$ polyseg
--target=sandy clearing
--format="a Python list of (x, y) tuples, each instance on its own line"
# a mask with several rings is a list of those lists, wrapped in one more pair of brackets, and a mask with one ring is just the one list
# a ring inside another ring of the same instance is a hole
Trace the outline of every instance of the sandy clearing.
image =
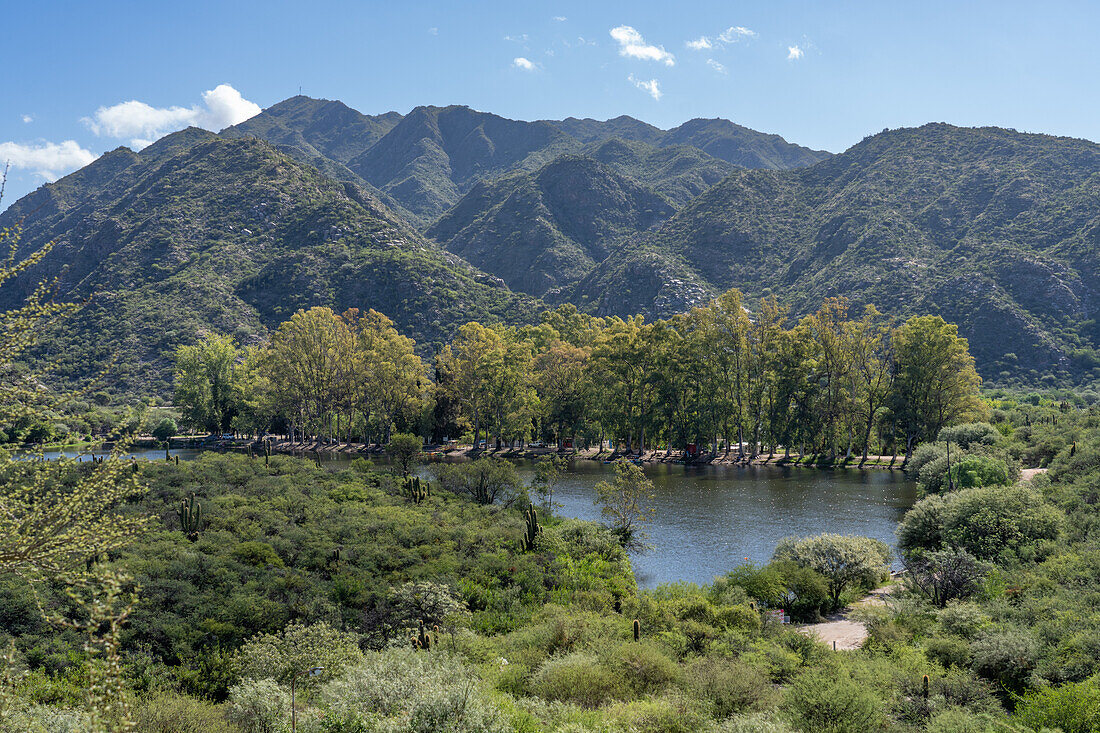
[(896, 586), (888, 585), (874, 590), (869, 595), (840, 612), (829, 617), (823, 622), (799, 626), (796, 630), (807, 635), (816, 637), (825, 644), (832, 645), (838, 651), (848, 651), (858, 649), (870, 635), (864, 623), (849, 617), (851, 612), (863, 607), (885, 605), (887, 597)]

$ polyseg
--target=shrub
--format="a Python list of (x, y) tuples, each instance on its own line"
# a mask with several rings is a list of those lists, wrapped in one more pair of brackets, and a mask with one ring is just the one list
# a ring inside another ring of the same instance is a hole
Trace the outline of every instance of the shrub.
[(1032, 635), (1020, 630), (1008, 630), (980, 636), (973, 644), (971, 648), (973, 668), (981, 675), (1011, 690), (1018, 691), (1023, 689), (1037, 663), (1039, 655), (1039, 643)]
[(772, 704), (775, 695), (774, 690), (768, 679), (761, 672), (745, 664), (726, 658), (707, 657), (694, 660), (689, 664), (684, 674), (683, 685), (686, 692), (707, 704), (708, 713), (712, 718), (721, 719), (737, 714), (768, 707)]
[(911, 552), (915, 550), (937, 550), (943, 545), (942, 534), (946, 501), (943, 496), (933, 495), (920, 500), (906, 513), (896, 529), (898, 548), (904, 552)]
[(936, 613), (937, 620), (945, 632), (967, 638), (971, 638), (990, 623), (990, 618), (977, 603), (966, 601), (955, 601), (948, 604)]
[(299, 675), (315, 667), (323, 667), (323, 673), (316, 677), (301, 677), (299, 685), (305, 683), (314, 684), (338, 675), (347, 667), (360, 661), (362, 657), (356, 634), (338, 631), (322, 622), (313, 625), (291, 624), (278, 634), (262, 634), (252, 638), (239, 650), (238, 657), (242, 674), (246, 678), (261, 679), (270, 678), (282, 683), (289, 683), (292, 677)]
[(1009, 469), (1005, 462), (989, 456), (967, 455), (952, 464), (949, 473), (950, 479), (955, 488), (964, 488), (999, 485), (1007, 485), (1010, 481)]
[(1094, 677), (1088, 680), (1027, 692), (1017, 704), (1016, 719), (1037, 730), (1044, 727), (1058, 729), (1066, 733), (1094, 733), (1100, 730), (1100, 678)]
[(637, 701), (613, 706), (605, 712), (601, 710), (601, 717), (616, 729), (640, 733), (694, 733), (704, 729), (708, 721), (696, 711), (686, 706), (679, 699), (659, 698)]
[(449, 617), (468, 613), (466, 604), (454, 594), (450, 587), (439, 583), (422, 581), (405, 583), (391, 591), (391, 599), (394, 610), (393, 624), (398, 627), (415, 627), (421, 621), (428, 627), (442, 623)]
[(742, 655), (742, 660), (746, 663), (764, 673), (774, 682), (783, 683), (791, 679), (798, 671), (802, 665), (803, 659), (800, 655), (784, 647), (769, 639), (764, 639), (753, 643), (749, 651)]
[(795, 621), (812, 622), (818, 620), (830, 601), (828, 581), (822, 574), (812, 569), (803, 567), (792, 561), (775, 561), (770, 566), (780, 573), (785, 591), (783, 605)]
[(162, 443), (166, 443), (167, 441), (178, 433), (178, 427), (175, 421), (170, 418), (162, 418), (152, 430), (152, 436)]
[(436, 474), (444, 489), (462, 495), (468, 496), (479, 504), (487, 505), (498, 503), (508, 506), (517, 501), (526, 497), (515, 466), (506, 460), (498, 458), (480, 458), (474, 461), (458, 464), (441, 464), (435, 467)]
[(907, 553), (922, 549), (939, 550), (945, 545), (963, 550), (981, 560), (996, 560), (1014, 556), (1030, 559), (1037, 558), (1046, 542), (1058, 536), (1063, 520), (1062, 513), (1044, 500), (1041, 494), (1032, 487), (1017, 485), (965, 488), (944, 496), (931, 496), (920, 501), (904, 517), (897, 531), (899, 548)]
[(133, 708), (134, 729), (135, 733), (236, 733), (242, 729), (228, 721), (227, 708), (190, 697), (167, 693), (160, 693), (146, 698)]
[(228, 708), (230, 722), (234, 723), (245, 733), (280, 733), (284, 728), (289, 726), (290, 710), (290, 693), (271, 679), (249, 680), (242, 681), (230, 690)]
[(1041, 494), (1028, 486), (1018, 485), (1013, 487), (1000, 486), (963, 489), (948, 497), (944, 513), (942, 534), (945, 543), (965, 550), (979, 559), (994, 560), (1008, 554), (1030, 559), (1037, 555), (1043, 542), (1055, 538), (1060, 530), (1062, 519), (1061, 512), (1045, 502)]
[(945, 446), (935, 443), (927, 443), (919, 445), (915, 450), (905, 466), (906, 473), (914, 480), (918, 477), (922, 468), (927, 464), (939, 458), (946, 456), (946, 450)]
[[(433, 733), (437, 731), (491, 733), (507, 730), (496, 707), (485, 699), (472, 672), (457, 658), (443, 651), (417, 652), (405, 647), (393, 647), (383, 651), (367, 653), (361, 661), (327, 684), (320, 691), (320, 701), (327, 711), (325, 718), (340, 721), (340, 727), (331, 730), (350, 733), (362, 729), (403, 730), (412, 733)], [(380, 717), (389, 723), (378, 726), (364, 724)]]
[(769, 566), (761, 567), (751, 564), (746, 564), (738, 567), (724, 576), (715, 580), (712, 592), (720, 593), (728, 586), (740, 587), (752, 598), (767, 605), (776, 607), (781, 606), (786, 594), (786, 589), (783, 576), (777, 569)]
[(21, 707), (7, 713), (3, 719), (4, 726), (3, 730), (24, 733), (85, 733), (93, 728), (89, 715), (83, 710), (62, 708), (43, 705), (32, 705), (27, 707)]
[(798, 678), (787, 691), (783, 705), (797, 728), (808, 733), (865, 733), (879, 727), (882, 720), (881, 701), (865, 687), (848, 678), (835, 678), (825, 673), (816, 671)]
[(952, 636), (933, 636), (925, 641), (925, 653), (928, 658), (944, 667), (966, 667), (970, 660), (970, 646), (964, 639)]
[[(924, 464), (917, 475), (917, 483), (922, 492), (929, 494), (939, 493), (947, 486), (946, 478), (948, 470), (948, 457), (945, 453)], [(958, 461), (959, 455), (957, 454), (953, 457)]]
[(575, 652), (562, 656), (554, 657), (543, 663), (531, 680), (531, 688), (543, 699), (574, 703), (586, 707), (595, 708), (608, 699), (623, 697), (623, 682), (593, 655), (585, 652)]
[(795, 733), (793, 729), (785, 722), (779, 719), (772, 713), (755, 713), (746, 715), (741, 715), (721, 722), (715, 729), (715, 733)]
[(941, 429), (936, 441), (941, 443), (949, 441), (958, 445), (965, 450), (969, 449), (972, 445), (994, 445), (1000, 437), (999, 431), (986, 421), (976, 423), (966, 423), (948, 427)]
[(825, 533), (812, 537), (800, 539), (789, 538), (781, 541), (774, 552), (774, 560), (788, 560), (819, 573), (827, 579), (833, 608), (839, 607), (841, 593), (854, 586), (867, 586), (876, 584), (887, 571), (890, 558), (890, 549), (885, 543), (872, 538)]
[(247, 541), (237, 544), (232, 553), (235, 558), (243, 563), (257, 567), (271, 566), (276, 567), (283, 567), (284, 563), (272, 546), (267, 543), (258, 541)]
[(606, 665), (630, 688), (634, 695), (639, 696), (660, 692), (670, 683), (676, 680), (680, 673), (679, 668), (655, 643), (643, 640), (642, 642), (625, 642), (615, 646), (607, 656)]
[(907, 587), (925, 596), (936, 606), (942, 608), (952, 601), (968, 598), (979, 589), (988, 569), (988, 564), (981, 562), (965, 551), (956, 548), (933, 551), (921, 550), (910, 553), (906, 560), (907, 573), (905, 579)]
[(977, 714), (961, 708), (948, 708), (932, 717), (926, 729), (927, 733), (1003, 733), (1008, 730), (998, 719), (988, 714)]

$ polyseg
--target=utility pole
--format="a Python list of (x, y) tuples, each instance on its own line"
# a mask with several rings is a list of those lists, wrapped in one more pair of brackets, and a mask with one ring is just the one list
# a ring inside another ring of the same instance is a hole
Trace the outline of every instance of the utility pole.
[(947, 471), (948, 485), (949, 491), (954, 491), (954, 487), (953, 480), (951, 473), (950, 445), (950, 440), (946, 440), (947, 448)]
[(291, 732), (296, 733), (296, 682), (299, 677), (304, 676), (315, 677), (325, 670), (323, 667), (314, 667), (305, 671), (293, 674), (291, 679), (292, 709), (292, 723)]

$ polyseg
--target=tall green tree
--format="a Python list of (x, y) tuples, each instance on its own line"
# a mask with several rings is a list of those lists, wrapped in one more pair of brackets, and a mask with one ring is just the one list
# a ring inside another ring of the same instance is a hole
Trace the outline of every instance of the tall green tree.
[(536, 356), (534, 362), (535, 384), (543, 417), (548, 425), (553, 426), (557, 446), (561, 449), (565, 435), (575, 436), (583, 424), (590, 393), (588, 374), (589, 350), (554, 339), (546, 350)]
[(613, 481), (600, 481), (595, 488), (596, 494), (595, 503), (601, 507), (601, 513), (613, 533), (618, 536), (624, 548), (638, 550), (644, 548), (646, 537), (643, 527), (656, 511), (652, 503), (655, 498), (654, 485), (645, 475), (641, 467), (623, 458), (614, 463), (615, 475)]
[(974, 368), (974, 359), (968, 350), (968, 341), (958, 336), (957, 325), (946, 323), (940, 316), (915, 316), (895, 331), (892, 340), (894, 359), (894, 383), (889, 404), (905, 441), (907, 458), (917, 443), (934, 439), (941, 429), (951, 424), (979, 420), (983, 411), (979, 391), (981, 380)]
[(191, 427), (217, 433), (228, 431), (238, 411), (241, 397), (237, 375), (241, 354), (231, 336), (208, 334), (198, 344), (179, 347), (175, 355), (175, 402), (183, 413), (185, 420)]

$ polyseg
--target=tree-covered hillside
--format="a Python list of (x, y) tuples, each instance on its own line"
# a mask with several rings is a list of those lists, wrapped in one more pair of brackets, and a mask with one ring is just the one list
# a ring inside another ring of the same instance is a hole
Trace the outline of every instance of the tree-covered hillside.
[(86, 301), (75, 317), (42, 342), (68, 377), (86, 377), (113, 360), (112, 381), (118, 390), (142, 393), (165, 391), (168, 359), (178, 345), (193, 342), (207, 329), (229, 333), (248, 344), (301, 307), (372, 308), (386, 313), (406, 332), (416, 334), (428, 349), (470, 318), (517, 320), (536, 309), (533, 301), (509, 292), (503, 283), (423, 239), (361, 188), (332, 180), (255, 139), (228, 140), (194, 129), (167, 137), (137, 154), (123, 148), (15, 203), (0, 219), (0, 227), (24, 221), (23, 248), (27, 253), (55, 240), (53, 251), (6, 288), (0, 308), (14, 307), (44, 278), (56, 278), (59, 298)]
[[(250, 120), (222, 133), (231, 136), (252, 135), (266, 140), (333, 177), (371, 186), (390, 207), (420, 228), (429, 226), (477, 183), (513, 173), (534, 171), (560, 154), (584, 152), (606, 162), (623, 155), (622, 151), (608, 151), (606, 158), (590, 150), (610, 141), (645, 144), (631, 153), (623, 171), (630, 175), (645, 171), (647, 183), (679, 205), (737, 167), (783, 169), (810, 165), (830, 155), (789, 143), (780, 137), (754, 131), (725, 120), (692, 120), (667, 132), (625, 115), (608, 121), (572, 118), (529, 122), (514, 120), (460, 106), (419, 106), (403, 117), (393, 112), (378, 116), (363, 115), (339, 103), (296, 96), (275, 105)], [(673, 148), (667, 154), (655, 157), (652, 148)], [(701, 168), (688, 173), (684, 168)]]
[(550, 123), (586, 143), (601, 142), (616, 138), (630, 141), (643, 142), (657, 147), (690, 146), (703, 151), (709, 155), (744, 168), (781, 170), (808, 166), (830, 157), (830, 152), (813, 150), (788, 142), (779, 135), (762, 133), (720, 118), (708, 119), (695, 118), (667, 131), (627, 116), (622, 116), (605, 121), (571, 118)]
[(510, 288), (540, 296), (580, 279), (605, 258), (617, 238), (643, 230), (676, 212), (668, 200), (592, 158), (568, 155), (560, 157), (535, 172), (479, 183), (451, 210), (425, 233), (482, 269), (502, 277)]
[(817, 165), (793, 171), (739, 171), (695, 199), (655, 233), (636, 237), (579, 283), (571, 298), (598, 313), (644, 312), (659, 317), (683, 310), (714, 292), (735, 286), (751, 294), (773, 293), (800, 311), (828, 296), (843, 295), (859, 303), (873, 302), (896, 316), (930, 311), (960, 325), (986, 377), (1036, 381), (1045, 373), (1087, 376), (1100, 365), (1094, 350), (1100, 338), (1095, 319), (1100, 289), (1100, 146), (1087, 141), (1021, 133), (997, 128), (965, 128), (933, 123), (919, 128), (883, 132)]

